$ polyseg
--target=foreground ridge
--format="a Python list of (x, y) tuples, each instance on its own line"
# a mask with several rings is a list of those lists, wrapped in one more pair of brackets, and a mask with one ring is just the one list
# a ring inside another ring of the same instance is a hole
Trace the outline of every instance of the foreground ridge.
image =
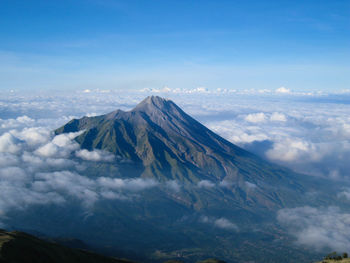
[(40, 263), (76, 263), (80, 262), (93, 263), (132, 263), (131, 261), (107, 257), (84, 250), (69, 248), (53, 242), (45, 241), (23, 232), (14, 231), (10, 232), (4, 230), (0, 230), (0, 263), (8, 263), (12, 262), (21, 263), (33, 262)]

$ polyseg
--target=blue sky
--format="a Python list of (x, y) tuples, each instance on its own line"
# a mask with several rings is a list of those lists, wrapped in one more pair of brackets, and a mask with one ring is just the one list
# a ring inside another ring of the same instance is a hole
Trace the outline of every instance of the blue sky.
[(123, 1), (102, 0), (68, 1), (29, 1), (1, 0), (0, 5), (0, 89), (37, 90), (68, 90), (88, 88), (126, 89), (159, 88), (166, 86), (173, 88), (194, 88), (202, 86), (212, 89), (222, 88), (233, 89), (274, 89), (284, 86), (296, 91), (336, 91), (350, 88), (350, 1), (262, 1), (207, 0), (197, 1), (186, 0), (140, 1), (127, 0)]

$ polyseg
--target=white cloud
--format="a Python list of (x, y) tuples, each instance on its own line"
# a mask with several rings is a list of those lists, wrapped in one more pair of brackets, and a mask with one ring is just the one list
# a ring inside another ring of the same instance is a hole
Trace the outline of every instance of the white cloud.
[(211, 188), (215, 186), (216, 185), (212, 182), (208, 180), (202, 180), (198, 182), (197, 186), (200, 188)]
[(45, 143), (49, 140), (51, 132), (47, 129), (45, 128), (41, 128), (35, 127), (33, 128), (25, 128), (21, 130), (12, 130), (11, 133), (15, 136), (21, 140), (25, 141), (29, 146), (35, 146), (39, 144), (41, 144), (41, 145)]
[(17, 138), (16, 138), (10, 133), (6, 133), (0, 136), (0, 152), (5, 152), (14, 154), (19, 152), (21, 148), (20, 143), (21, 145), (21, 141)]
[(219, 228), (226, 229), (236, 230), (237, 232), (238, 228), (234, 223), (233, 223), (227, 219), (225, 218), (219, 218), (214, 221), (214, 225)]
[(16, 120), (21, 123), (27, 123), (32, 124), (35, 120), (25, 115), (23, 116), (17, 117)]
[(250, 143), (256, 141), (262, 141), (270, 139), (268, 133), (261, 128), (256, 126), (247, 126), (240, 124), (238, 118), (235, 120), (227, 120), (218, 122), (214, 122), (208, 123), (208, 128), (219, 134), (228, 140), (236, 144), (241, 145), (245, 143)]
[(267, 118), (265, 114), (261, 112), (259, 113), (248, 114), (245, 118), (246, 121), (254, 123), (265, 122)]
[[(198, 87), (194, 89), (189, 91), (188, 93), (208, 93), (209, 90), (205, 87)], [(219, 93), (221, 90), (218, 90)]]
[(273, 121), (279, 121), (283, 122), (287, 121), (287, 120), (286, 116), (282, 113), (275, 112), (270, 116), (270, 120)]
[[(237, 92), (238, 91), (234, 89), (218, 88), (213, 90), (206, 87), (201, 86), (194, 88), (187, 88), (183, 89), (179, 88), (171, 88), (167, 86), (162, 87), (164, 88), (145, 88), (138, 90), (142, 93), (148, 93), (152, 94), (163, 93), (184, 94), (212, 94), (216, 95), (221, 94), (232, 94)], [(267, 93), (271, 91), (269, 90), (266, 89), (257, 91), (259, 93)]]
[(176, 181), (174, 180), (170, 180), (165, 183), (167, 184), (165, 184), (167, 188), (175, 192), (179, 192), (181, 189), (181, 185)]
[(41, 156), (44, 157), (51, 157), (57, 155), (58, 151), (59, 151), (59, 147), (55, 144), (51, 142), (44, 145), (37, 149), (36, 153)]
[(236, 182), (227, 180), (224, 180), (220, 182), (219, 185), (221, 187), (226, 188), (230, 188), (235, 185), (236, 185)]
[(257, 185), (253, 183), (246, 181), (245, 184), (248, 189), (253, 189), (257, 187)]
[(75, 132), (77, 133), (72, 133), (62, 134), (55, 136), (51, 141), (44, 145), (38, 148), (35, 152), (37, 154), (43, 157), (54, 157), (52, 156), (61, 157), (69, 157), (72, 151), (80, 149), (79, 148), (79, 146), (76, 142), (72, 141), (75, 137), (82, 133), (80, 132)]
[(221, 229), (238, 231), (239, 229), (236, 224), (226, 218), (222, 217), (218, 218), (214, 217), (202, 216), (199, 218), (199, 222), (213, 225), (213, 226)]
[(91, 205), (98, 200), (98, 195), (95, 191), (94, 186), (94, 181), (78, 174), (68, 171), (57, 171), (59, 172), (47, 173), (40, 173), (36, 174), (34, 178), (35, 180), (32, 184), (32, 189), (38, 192), (62, 192), (71, 196), (73, 196), (83, 201), (85, 205)]
[(157, 186), (159, 183), (156, 181), (152, 179), (144, 179), (140, 178), (128, 179), (113, 178), (101, 177), (96, 180), (99, 185), (104, 188), (109, 189), (116, 189), (134, 191), (140, 191)]
[(89, 150), (83, 149), (81, 150), (76, 151), (76, 156), (84, 160), (98, 162), (103, 161), (108, 162), (112, 162), (115, 158), (116, 157), (112, 154), (111, 153), (99, 150), (87, 151)]
[(350, 189), (348, 188), (346, 189), (345, 189), (337, 194), (338, 198), (344, 198), (350, 201)]
[(18, 167), (7, 167), (5, 168), (1, 168), (0, 171), (0, 179), (1, 181), (9, 183), (13, 185), (24, 185), (29, 182), (30, 178), (24, 171), (24, 170)]
[(52, 143), (60, 147), (65, 147), (72, 146), (72, 140), (79, 135), (85, 131), (78, 131), (80, 132), (75, 132), (61, 134), (54, 137), (52, 141)]
[(6, 213), (8, 210), (19, 209), (24, 209), (31, 205), (60, 204), (65, 203), (65, 199), (60, 195), (54, 192), (44, 193), (37, 192), (24, 187), (19, 189), (18, 185), (13, 185), (9, 184), (5, 181), (6, 182), (0, 182), (0, 217), (6, 217)]
[(288, 228), (290, 232), (296, 239), (297, 244), (310, 247), (318, 250), (325, 249), (340, 251), (348, 251), (350, 244), (350, 213), (342, 212), (339, 208), (335, 207), (321, 208), (317, 208), (306, 206), (305, 207), (301, 207), (289, 209), (283, 209), (278, 212), (277, 218), (280, 223)]
[(266, 152), (267, 157), (273, 160), (277, 160), (289, 162), (295, 162), (303, 158), (308, 158), (320, 159), (321, 157), (318, 153), (315, 145), (309, 142), (299, 139), (288, 138), (283, 141), (281, 141), (274, 143), (273, 148)]
[(8, 153), (1, 153), (0, 151), (0, 167), (14, 166), (18, 164), (19, 162), (19, 158), (16, 156), (12, 154)]
[(119, 193), (112, 191), (106, 190), (108, 191), (101, 191), (101, 193), (100, 193), (102, 198), (114, 200), (114, 199), (123, 200), (128, 200), (129, 198), (129, 197), (120, 193)]
[(282, 87), (276, 89), (275, 92), (278, 93), (287, 94), (291, 93), (291, 90), (282, 86)]
[(34, 124), (35, 120), (25, 115), (21, 116), (20, 116), (15, 119), (10, 119), (4, 120), (0, 119), (0, 125), (1, 129), (12, 129), (20, 127)]

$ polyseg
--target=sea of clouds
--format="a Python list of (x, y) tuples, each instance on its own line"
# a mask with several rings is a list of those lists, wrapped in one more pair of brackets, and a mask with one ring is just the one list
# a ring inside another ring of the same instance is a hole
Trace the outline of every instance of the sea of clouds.
[[(30, 205), (51, 204), (64, 204), (69, 197), (81, 200), (82, 205), (88, 208), (101, 199), (111, 199), (128, 200), (135, 193), (158, 186), (158, 182), (152, 180), (103, 177), (91, 179), (84, 176), (84, 171), (91, 162), (113, 162), (116, 157), (103, 151), (88, 151), (80, 148), (73, 138), (79, 134), (74, 133), (55, 136), (52, 131), (74, 118), (104, 114), (118, 109), (129, 110), (147, 96), (152, 94), (170, 98), (188, 113), (205, 125), (228, 140), (268, 160), (288, 167), (307, 176), (317, 176), (331, 179), (340, 184), (339, 198), (350, 200), (350, 189), (340, 187), (343, 182), (350, 179), (350, 95), (346, 92), (339, 94), (307, 93), (294, 93), (286, 88), (282, 87), (274, 91), (249, 91), (243, 92), (220, 90), (214, 92), (201, 88), (188, 91), (182, 90), (173, 90), (166, 88), (158, 90), (144, 90), (136, 92), (124, 92), (105, 90), (89, 90), (79, 91), (69, 94), (25, 94), (14, 91), (0, 93), (0, 223), (10, 209), (24, 209)], [(337, 249), (345, 249), (345, 245), (350, 246), (348, 214), (335, 207), (325, 208), (302, 207), (283, 209), (278, 212), (277, 218), (294, 236), (298, 244), (311, 246), (318, 249), (326, 247)], [(224, 218), (215, 218), (203, 217), (201, 222), (214, 224), (216, 227), (236, 229), (235, 225)], [(181, 185), (174, 181), (169, 181), (165, 186), (175, 192), (180, 191)], [(206, 188), (215, 187), (211, 181), (200, 181), (197, 187)], [(335, 220), (330, 231), (331, 217)], [(247, 187), (256, 187), (248, 182)], [(323, 242), (314, 242), (318, 239)]]

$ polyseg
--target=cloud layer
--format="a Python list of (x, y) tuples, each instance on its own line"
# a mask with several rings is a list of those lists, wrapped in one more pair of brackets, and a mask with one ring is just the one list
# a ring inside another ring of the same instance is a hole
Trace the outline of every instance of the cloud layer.
[[(32, 205), (44, 205), (49, 204), (64, 205), (69, 200), (73, 199), (81, 203), (84, 209), (88, 209), (100, 200), (131, 200), (137, 193), (160, 186), (158, 182), (151, 180), (137, 179), (124, 179), (107, 176), (98, 178), (90, 178), (84, 175), (88, 165), (113, 161), (117, 157), (102, 151), (88, 151), (80, 148), (72, 139), (78, 134), (70, 134), (54, 136), (51, 131), (74, 118), (103, 114), (118, 109), (129, 110), (150, 93), (168, 97), (173, 100), (188, 113), (217, 133), (232, 142), (274, 162), (282, 164), (302, 173), (326, 177), (336, 180), (347, 180), (350, 175), (350, 116), (349, 96), (345, 93), (340, 96), (305, 94), (296, 94), (288, 88), (266, 91), (255, 91), (239, 92), (224, 90), (209, 92), (204, 88), (176, 92), (165, 88), (159, 92), (121, 93), (104, 90), (91, 90), (74, 94), (55, 96), (24, 96), (16, 92), (0, 96), (0, 220), (6, 217), (7, 212), (16, 209), (24, 209)], [(349, 238), (350, 234), (348, 219), (350, 215), (338, 208), (321, 208), (304, 207), (279, 210), (278, 219), (295, 237), (298, 244), (310, 246), (316, 249), (328, 248), (345, 251), (350, 244)], [(237, 225), (225, 218), (202, 217), (201, 223), (209, 224), (216, 228), (237, 231)], [(197, 187), (207, 190), (216, 187), (233, 187), (232, 182), (223, 182), (216, 184), (210, 181), (204, 180), (197, 183)], [(169, 181), (164, 186), (168, 191), (180, 192), (182, 187), (177, 181)], [(259, 186), (251, 182), (244, 182), (242, 186), (251, 191), (256, 191)], [(339, 198), (350, 198), (349, 190), (345, 188), (338, 193)]]

